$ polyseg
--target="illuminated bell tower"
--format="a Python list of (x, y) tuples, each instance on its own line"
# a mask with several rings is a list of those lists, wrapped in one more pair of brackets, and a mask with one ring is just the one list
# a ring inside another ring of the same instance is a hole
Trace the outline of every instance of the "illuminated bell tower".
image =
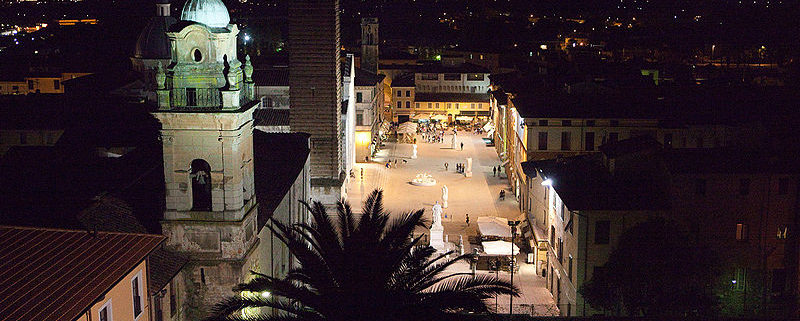
[(156, 76), (158, 108), (153, 114), (162, 124), (161, 132), (166, 190), (166, 207), (162, 223), (162, 231), (168, 238), (166, 245), (170, 249), (188, 254), (191, 260), (184, 271), (188, 281), (186, 291), (190, 314), (184, 319), (201, 319), (208, 307), (233, 294), (232, 287), (243, 281), (260, 254), (257, 230), (257, 204), (254, 192), (253, 165), (253, 112), (259, 101), (253, 99), (252, 67), (248, 57), (244, 65), (236, 58), (238, 27), (230, 22), (227, 7), (219, 0), (188, 0), (183, 9), (180, 21), (174, 24), (167, 33), (170, 42), (171, 60), (168, 66), (159, 66)]

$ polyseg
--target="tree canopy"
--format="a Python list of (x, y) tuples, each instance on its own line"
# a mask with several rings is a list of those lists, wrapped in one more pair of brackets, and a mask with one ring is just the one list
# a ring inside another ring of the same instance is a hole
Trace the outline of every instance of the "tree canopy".
[(301, 266), (290, 269), (285, 277), (278, 278), (256, 273), (251, 281), (239, 285), (236, 290), (242, 293), (216, 305), (209, 320), (329, 320), (430, 320), (444, 318), (448, 313), (467, 312), (484, 313), (489, 311), (486, 300), (496, 295), (518, 295), (519, 291), (509, 283), (489, 275), (474, 276), (467, 273), (448, 274), (444, 272), (455, 263), (470, 258), (469, 254), (447, 259), (447, 253), (438, 253), (432, 247), (417, 245), (422, 236), (412, 238), (414, 229), (426, 223), (422, 210), (405, 213), (390, 220), (390, 214), (383, 209), (381, 191), (375, 190), (363, 204), (362, 214), (357, 218), (348, 203), (338, 202), (336, 220), (329, 216), (321, 203), (304, 204), (313, 217), (312, 223), (286, 225), (276, 220), (271, 221), (275, 234), (284, 242)]
[(689, 234), (677, 228), (677, 224), (661, 218), (654, 218), (639, 224), (624, 232), (603, 269), (596, 269), (592, 278), (581, 287), (580, 292), (591, 306), (609, 311), (617, 315), (646, 316), (673, 316), (706, 315), (714, 313), (717, 303), (713, 291), (713, 283), (716, 273), (715, 258), (712, 251), (692, 242)]

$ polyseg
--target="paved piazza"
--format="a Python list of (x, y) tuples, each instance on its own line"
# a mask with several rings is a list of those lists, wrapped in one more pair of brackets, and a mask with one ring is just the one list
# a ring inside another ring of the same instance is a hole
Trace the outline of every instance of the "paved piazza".
[[(498, 216), (510, 219), (522, 219), (517, 203), (512, 194), (504, 170), (501, 177), (494, 177), (491, 168), (501, 164), (494, 147), (487, 147), (482, 139), (483, 136), (459, 131), (457, 137), (457, 149), (451, 149), (451, 135), (446, 135), (443, 143), (424, 143), (421, 136), (417, 136), (418, 148), (417, 159), (412, 159), (413, 145), (388, 142), (371, 163), (358, 163), (355, 167), (355, 177), (348, 186), (348, 199), (356, 211), (360, 211), (360, 205), (373, 189), (379, 188), (384, 191), (384, 207), (394, 215), (424, 207), (427, 220), (431, 220), (431, 209), (436, 201), (442, 202), (442, 185), (448, 186), (448, 208), (444, 209), (443, 225), (450, 242), (457, 243), (459, 235), (463, 236), (465, 245), (469, 246), (468, 237), (477, 235), (476, 219), (480, 216)], [(520, 268), (520, 273), (516, 274), (514, 283), (524, 291), (522, 297), (514, 300), (515, 312), (526, 313), (527, 307), (521, 307), (517, 304), (533, 305), (536, 315), (557, 315), (552, 298), (545, 288), (545, 280), (535, 275), (533, 265), (523, 264)], [(424, 187), (411, 185), (410, 181), (420, 173), (430, 174), (437, 182), (435, 186)], [(455, 171), (455, 163), (465, 163), (468, 156), (473, 158), (473, 175), (470, 179)], [(509, 300), (505, 297), (500, 299), (499, 311), (507, 313)], [(469, 271), (469, 266), (465, 264), (453, 268), (456, 272)], [(385, 162), (397, 160), (397, 167), (386, 168)], [(506, 200), (499, 200), (499, 192), (506, 189)], [(510, 274), (501, 271), (500, 276), (507, 279)], [(465, 221), (467, 213), (470, 218), (470, 226)], [(419, 229), (417, 233), (425, 233), (426, 229)], [(459, 148), (462, 141), (464, 145), (463, 151)], [(521, 256), (518, 262), (525, 262)], [(489, 271), (480, 271), (477, 273), (489, 273)], [(363, 180), (360, 174), (363, 167)], [(445, 169), (444, 163), (450, 165)]]

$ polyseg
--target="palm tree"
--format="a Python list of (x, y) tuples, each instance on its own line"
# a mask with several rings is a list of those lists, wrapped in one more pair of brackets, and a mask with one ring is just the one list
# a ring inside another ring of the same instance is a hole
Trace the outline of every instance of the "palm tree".
[[(491, 275), (472, 275), (468, 273), (455, 273), (444, 275), (444, 271), (457, 262), (469, 259), (469, 254), (447, 259), (447, 254), (437, 254), (433, 247), (417, 245), (422, 236), (411, 237), (415, 227), (424, 226), (423, 210), (405, 213), (391, 221), (382, 204), (382, 191), (374, 190), (366, 201), (360, 218), (356, 219), (348, 203), (339, 202), (337, 206), (338, 222), (333, 221), (321, 203), (315, 202), (312, 206), (303, 202), (314, 218), (311, 224), (286, 225), (273, 219), (271, 228), (300, 263), (300, 267), (291, 269), (283, 279), (252, 272), (255, 276), (251, 281), (239, 285), (235, 290), (247, 294), (231, 297), (217, 304), (208, 320), (321, 320), (351, 321), (364, 320), (423, 320), (440, 319), (452, 313), (466, 312), (481, 313), (490, 312), (486, 300), (498, 294), (519, 296), (519, 289)], [(243, 315), (242, 311), (252, 311), (254, 307), (259, 313)], [(275, 313), (267, 313), (267, 308), (272, 308)]]

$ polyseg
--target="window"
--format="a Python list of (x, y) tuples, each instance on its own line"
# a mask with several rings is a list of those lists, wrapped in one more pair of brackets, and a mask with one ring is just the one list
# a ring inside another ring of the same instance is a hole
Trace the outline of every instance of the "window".
[(540, 126), (548, 126), (548, 120), (544, 119), (540, 120), (538, 122), (539, 127)]
[(398, 109), (402, 107), (402, 103), (401, 101), (397, 101), (397, 107)]
[(561, 135), (561, 150), (562, 150), (566, 151), (571, 150), (571, 136), (569, 132), (562, 132)]
[(435, 103), (435, 108), (438, 109), (439, 109), (439, 103)]
[(405, 103), (405, 107), (408, 108), (410, 108), (410, 101), (406, 101)]
[(548, 137), (547, 136), (548, 133), (546, 132), (539, 132), (538, 145), (538, 149), (541, 150), (546, 150), (548, 149), (547, 144)]
[(131, 282), (132, 290), (133, 309), (134, 319), (138, 318), (142, 312), (142, 308), (141, 283), (141, 271), (138, 275), (133, 278)]
[(586, 120), (586, 125), (587, 127), (591, 127), (595, 126), (595, 120)]
[(586, 132), (585, 135), (585, 150), (588, 151), (594, 151), (595, 147), (595, 133), (593, 132)]
[(551, 225), (550, 234), (550, 244), (553, 246), (555, 246), (555, 230), (554, 226)]
[(428, 109), (432, 109), (432, 103), (428, 102), (430, 103), (427, 103), (427, 105)]
[(571, 120), (562, 120), (562, 126), (570, 126), (572, 125)]
[(163, 315), (162, 302), (161, 304), (162, 298), (158, 296), (155, 296), (153, 302), (153, 308), (155, 317), (155, 321), (163, 321)]
[(736, 240), (744, 242), (748, 241), (748, 225), (744, 223), (737, 223), (736, 226)]
[(455, 103), (455, 109), (459, 109), (459, 103)]
[(32, 80), (28, 80), (27, 82), (28, 88), (29, 90), (33, 90), (34, 88), (34, 81)]
[(701, 196), (705, 196), (706, 194), (706, 180), (704, 179), (699, 179), (695, 180), (695, 194)]
[(560, 263), (563, 264), (563, 240), (560, 238), (558, 238), (558, 258)]
[(405, 91), (405, 96), (408, 97), (410, 97), (410, 91), (408, 90)]
[(665, 133), (664, 136), (664, 147), (667, 148), (671, 148), (672, 146), (673, 139), (673, 135), (670, 133)]
[(744, 178), (739, 180), (739, 195), (740, 195), (744, 196), (749, 194), (750, 186), (750, 179), (748, 178)]
[(565, 213), (566, 209), (565, 204), (562, 202), (564, 201), (559, 201), (560, 206), (559, 215), (562, 221), (564, 221), (565, 217)]
[(595, 221), (595, 244), (609, 244), (610, 238), (610, 221), (605, 220), (601, 221)]
[(202, 58), (202, 53), (198, 50), (200, 49), (195, 49), (193, 52), (193, 58), (195, 62), (201, 62), (203, 57)]
[(191, 162), (190, 172), (190, 176), (192, 192), (192, 211), (211, 211), (212, 209), (211, 186), (212, 188), (210, 165), (204, 160), (200, 159), (196, 159)]
[(778, 194), (781, 195), (785, 195), (788, 193), (789, 185), (790, 181), (789, 178), (780, 178), (778, 184)]
[(482, 74), (468, 74), (467, 76), (467, 80), (470, 81), (483, 81), (484, 79), (484, 75)]
[(418, 108), (416, 109), (420, 108), (420, 103), (415, 103), (415, 108)]
[(421, 79), (424, 80), (438, 80), (438, 74), (432, 73), (425, 73), (421, 75)]
[(451, 107), (451, 103), (447, 103), (447, 109), (450, 109)]
[(175, 315), (177, 308), (176, 294), (176, 290), (175, 288), (177, 285), (173, 278), (170, 282), (169, 296), (170, 308), (170, 317), (172, 317)]
[(196, 88), (186, 88), (186, 106), (197, 106), (197, 95)]
[(356, 102), (358, 103), (362, 103), (363, 101), (363, 93), (359, 93), (361, 92), (357, 93), (356, 94)]
[(363, 114), (359, 113), (357, 114), (356, 115), (356, 124), (359, 125), (363, 125)]
[(98, 316), (98, 320), (101, 321), (111, 321), (113, 320), (112, 309), (112, 300), (110, 299), (99, 309)]
[(619, 121), (617, 120), (610, 120), (610, 122), (609, 122), (611, 127), (615, 127), (619, 126)]
[(567, 231), (571, 234), (573, 234), (574, 218), (574, 213), (573, 211), (569, 211), (569, 220), (566, 227)]
[(475, 104), (473, 103), (471, 104), (470, 105), (470, 109), (475, 109)]
[(569, 255), (568, 258), (568, 277), (570, 281), (571, 283), (573, 279), (573, 259), (572, 255)]
[(444, 80), (447, 81), (460, 81), (461, 79), (461, 74), (455, 73), (448, 73), (444, 74)]
[(60, 80), (56, 79), (54, 80), (53, 81), (53, 86), (55, 90), (60, 90)]
[(608, 137), (608, 141), (609, 143), (618, 141), (619, 135), (619, 133), (615, 132), (610, 132)]

